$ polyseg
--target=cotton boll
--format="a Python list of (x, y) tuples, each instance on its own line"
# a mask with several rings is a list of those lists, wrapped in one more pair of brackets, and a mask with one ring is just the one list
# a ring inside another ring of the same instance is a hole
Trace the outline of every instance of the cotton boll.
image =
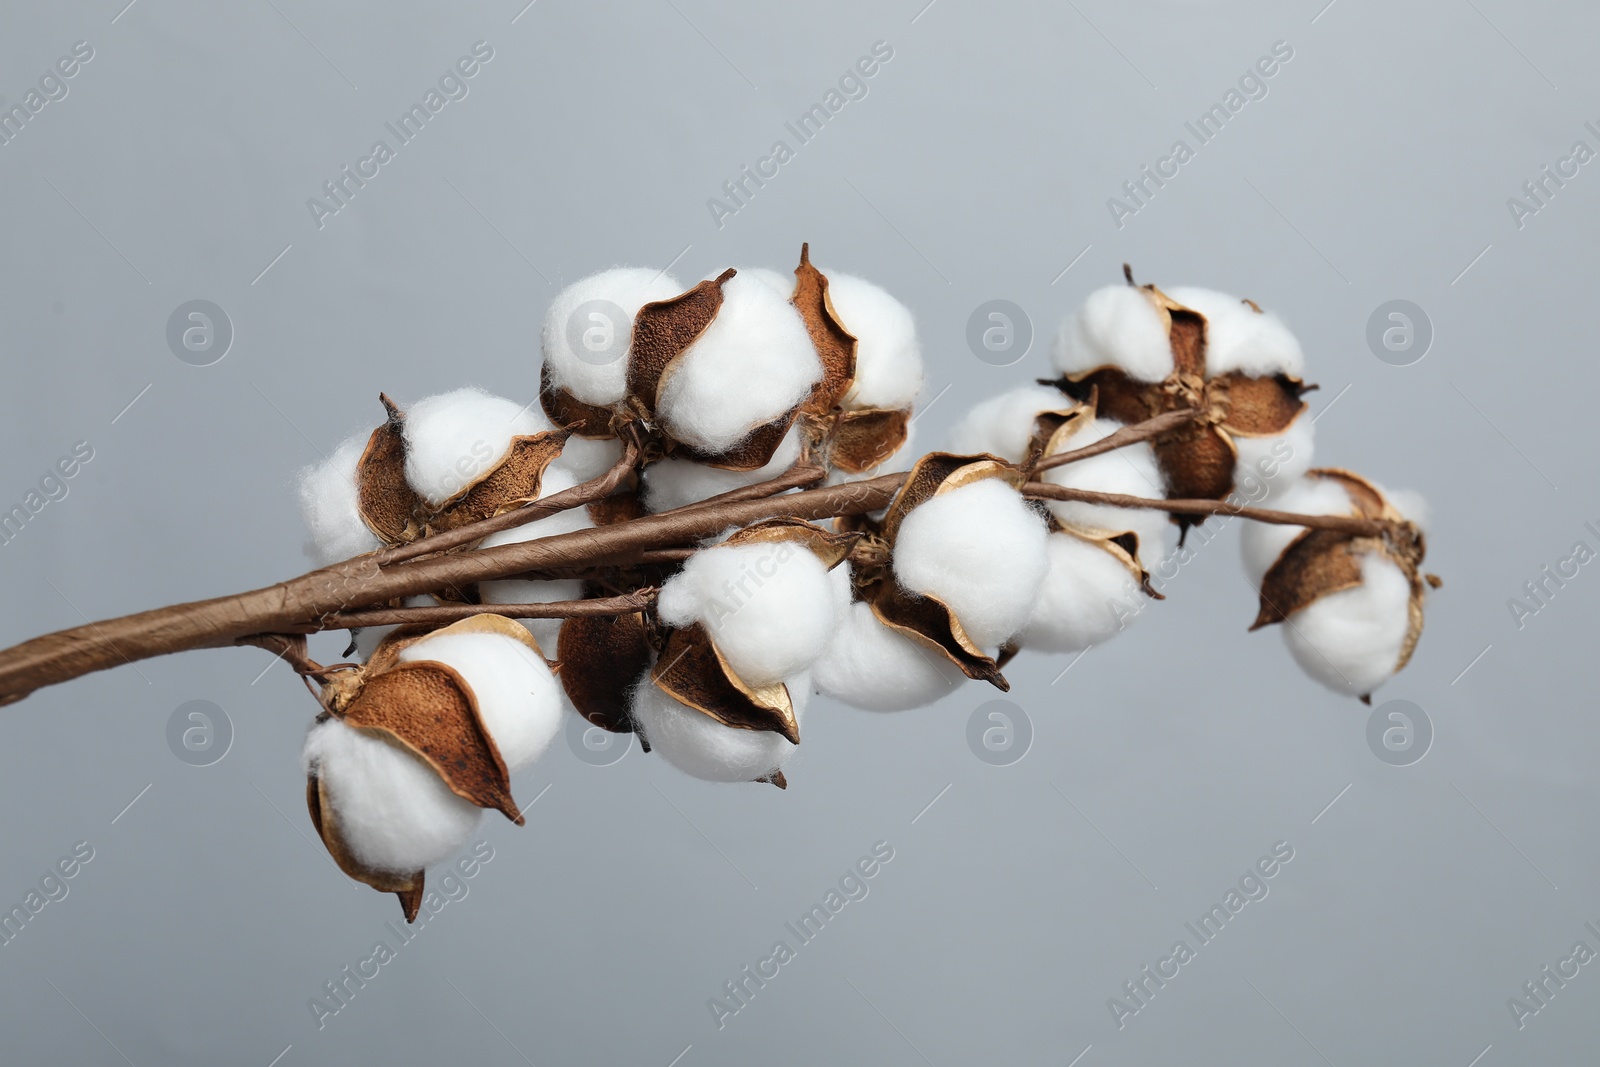
[(846, 409), (903, 409), (912, 405), (923, 386), (923, 367), (920, 344), (916, 332), (915, 321), (910, 309), (877, 285), (853, 275), (824, 271), (829, 283), (828, 294), (834, 310), (846, 329), (858, 339), (855, 379), (843, 401)]
[[(635, 690), (631, 708), (633, 719), (654, 753), (661, 755), (667, 762), (692, 777), (715, 782), (747, 782), (766, 777), (782, 768), (797, 748), (778, 732), (753, 730), (726, 726), (697, 710), (686, 706), (661, 690), (646, 673)], [(810, 678), (802, 673), (787, 684), (797, 724), (802, 723), (811, 692)]]
[(321, 463), (303, 468), (299, 478), (298, 491), (302, 515), (311, 533), (311, 542), (307, 549), (320, 565), (330, 564), (382, 547), (382, 543), (361, 518), (356, 472), (370, 435), (362, 432), (345, 440)]
[(1180, 287), (1167, 292), (1171, 299), (1203, 315), (1207, 321), (1207, 344), (1206, 361), (1208, 377), (1235, 371), (1251, 377), (1266, 377), (1282, 374), (1298, 377), (1304, 373), (1304, 356), (1299, 342), (1275, 313), (1258, 312), (1237, 297), (1204, 288)]
[(812, 669), (818, 690), (853, 707), (876, 711), (901, 711), (924, 706), (949, 693), (966, 680), (965, 675), (949, 661), (882, 623), (867, 604), (858, 600), (850, 606), (828, 647)]
[(318, 774), (342, 838), (352, 855), (366, 867), (409, 874), (442, 861), (466, 843), (477, 827), (483, 810), (453, 793), (440, 776), (418, 757), (377, 735), (332, 718), (313, 726), (307, 736), (302, 757), (304, 770)]
[(1036, 416), (1046, 410), (1065, 410), (1077, 404), (1052, 386), (1030, 385), (1011, 390), (981, 402), (967, 412), (950, 433), (948, 450), (957, 454), (967, 455), (985, 453), (995, 455), (1014, 464), (1023, 463), (1031, 440)]
[(700, 622), (735, 673), (750, 686), (770, 685), (804, 670), (823, 653), (837, 625), (836, 601), (826, 568), (816, 554), (794, 542), (720, 545), (697, 552), (663, 585), (656, 604), (661, 620), (677, 628)]
[(455, 670), (472, 689), (483, 722), (510, 771), (525, 767), (542, 754), (560, 729), (562, 705), (561, 689), (545, 660), (524, 643), (504, 634), (489, 632), (440, 633), (415, 642), (399, 652), (400, 662), (437, 661)]
[[(1158, 499), (1165, 495), (1165, 482), (1149, 442), (1140, 442), (1042, 472), (1044, 482), (1085, 490)], [(1070, 501), (1045, 501), (1052, 514), (1062, 523), (1090, 531), (1114, 534), (1132, 532), (1139, 538), (1139, 561), (1148, 571), (1166, 554), (1171, 525), (1166, 513), (1153, 509), (1132, 509)], [(1099, 417), (1072, 436), (1069, 449), (1076, 449), (1098, 442), (1122, 427), (1119, 422)]]
[(493, 468), (505, 456), (513, 437), (535, 434), (548, 427), (548, 423), (530, 407), (469, 387), (423, 399), (407, 410), (404, 423), (406, 454), (405, 472), (408, 484), (432, 506), (439, 506)]
[(774, 478), (786, 471), (798, 461), (801, 453), (801, 430), (797, 424), (789, 430), (767, 464), (753, 471), (743, 472), (720, 469), (686, 458), (669, 458), (649, 465), (643, 472), (646, 509), (653, 513), (685, 506), (719, 494)]
[(1174, 370), (1170, 340), (1161, 317), (1143, 290), (1132, 286), (1112, 286), (1093, 291), (1078, 311), (1064, 321), (1056, 336), (1053, 357), (1057, 370), (1066, 375), (1087, 372), (1103, 366), (1118, 367), (1137, 380), (1159, 383)]
[(1070, 534), (1057, 532), (1049, 536), (1050, 569), (1031, 617), (1017, 639), (1024, 648), (1060, 653), (1081, 651), (1114, 637), (1141, 614), (1147, 598), (1124, 563), (1105, 548)]
[(736, 274), (722, 286), (723, 304), (711, 324), (668, 371), (655, 406), (661, 422), (672, 438), (708, 453), (724, 452), (746, 438), (753, 430), (788, 413), (804, 399), (821, 376), (821, 364), (799, 313), (764, 281)]
[(1233, 441), (1238, 451), (1234, 476), (1236, 490), (1246, 502), (1258, 503), (1274, 493), (1281, 493), (1286, 487), (1304, 476), (1312, 465), (1314, 454), (1314, 434), (1311, 419), (1301, 414), (1282, 435), (1267, 437), (1234, 436)]
[(972, 641), (979, 646), (997, 646), (1015, 634), (1028, 620), (1049, 567), (1046, 524), (1014, 488), (991, 477), (937, 495), (917, 506), (904, 518), (894, 539), (892, 567), (901, 586), (910, 592), (935, 597), (951, 609)]
[[(1241, 538), (1241, 550), (1246, 574), (1253, 585), (1259, 586), (1268, 571), (1288, 546), (1307, 530), (1303, 526), (1256, 522), (1247, 520)], [(1336, 479), (1304, 478), (1287, 485), (1273, 500), (1275, 509), (1309, 515), (1342, 515), (1351, 513), (1352, 505), (1348, 493)]]
[[(553, 385), (565, 389), (583, 403), (604, 407), (619, 403), (625, 396), (632, 319), (644, 304), (669, 299), (682, 293), (681, 285), (663, 272), (647, 268), (618, 268), (603, 271), (573, 283), (556, 296), (546, 313), (541, 333), (544, 363)], [(609, 346), (600, 346), (602, 355), (616, 355), (611, 359), (597, 359), (597, 353), (582, 347), (583, 332), (588, 329), (616, 330), (626, 328), (630, 335)], [(605, 322), (582, 316), (575, 322), (581, 308), (592, 301), (604, 301), (620, 309), (629, 321), (625, 324), (610, 322), (605, 312), (597, 312)], [(575, 332), (580, 348), (573, 346)]]
[(1378, 553), (1367, 553), (1361, 557), (1361, 585), (1325, 595), (1293, 614), (1282, 624), (1284, 639), (1295, 661), (1307, 674), (1336, 692), (1359, 696), (1369, 694), (1395, 671), (1409, 628), (1410, 584), (1397, 564)]

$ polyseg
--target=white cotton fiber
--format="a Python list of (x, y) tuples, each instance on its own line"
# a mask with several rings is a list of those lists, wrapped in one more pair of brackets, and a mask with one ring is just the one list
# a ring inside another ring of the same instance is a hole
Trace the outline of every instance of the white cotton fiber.
[(620, 458), (622, 453), (622, 442), (615, 438), (590, 439), (575, 434), (568, 437), (559, 456), (551, 464), (549, 470), (563, 470), (570, 474), (575, 482), (587, 481), (598, 477), (610, 470)]
[(369, 868), (409, 874), (442, 861), (465, 844), (478, 825), (483, 810), (454, 794), (433, 769), (409, 752), (379, 736), (331, 718), (310, 728), (301, 756), (304, 770), (318, 774), (346, 845), (357, 860)]
[[(502, 579), (478, 583), (482, 602), (493, 604), (519, 604), (544, 603), (580, 599), (582, 595), (582, 583), (575, 579), (540, 581), (517, 579)], [(482, 547), (494, 547), (593, 528), (594, 524), (585, 506), (565, 510), (545, 518), (493, 534), (483, 540)], [(547, 656), (554, 657), (562, 619), (525, 619), (519, 621), (528, 629)], [(572, 476), (551, 466), (541, 484), (541, 497), (548, 497), (572, 487), (575, 483)]]
[[(682, 287), (664, 272), (648, 268), (621, 267), (603, 271), (575, 282), (556, 296), (546, 313), (541, 333), (543, 357), (553, 383), (584, 403), (603, 407), (618, 403), (625, 395), (632, 319), (643, 304), (669, 299), (682, 293)], [(584, 306), (601, 300), (615, 307), (628, 319), (626, 323), (611, 322), (616, 313), (597, 305), (586, 310)], [(591, 330), (595, 343), (585, 348), (584, 333)], [(619, 329), (629, 330), (627, 337), (615, 337)]]
[(654, 513), (685, 506), (720, 494), (775, 478), (794, 465), (801, 453), (800, 426), (790, 428), (767, 464), (752, 471), (742, 472), (717, 468), (686, 458), (668, 458), (649, 465), (642, 473), (646, 509)]
[(1057, 532), (1049, 537), (1050, 570), (1028, 624), (1017, 637), (1024, 648), (1060, 653), (1081, 651), (1114, 637), (1142, 614), (1148, 600), (1125, 564), (1105, 548), (1069, 533)]
[(562, 701), (560, 687), (544, 659), (521, 641), (504, 634), (489, 632), (438, 633), (409, 645), (399, 655), (400, 662), (436, 661), (454, 669), (473, 690), (482, 720), (510, 771), (529, 765), (544, 752), (561, 728)]
[(1007, 640), (1028, 621), (1049, 568), (1046, 524), (1015, 489), (992, 477), (938, 494), (914, 508), (901, 522), (893, 547), (892, 567), (901, 586), (909, 592), (936, 597), (954, 612), (968, 636), (978, 646), (996, 646)]
[(1044, 411), (1069, 409), (1077, 404), (1054, 387), (1034, 384), (1017, 388), (980, 402), (965, 414), (950, 433), (948, 451), (963, 455), (989, 453), (1015, 464), (1023, 463), (1032, 435), (1036, 416)]
[(356, 470), (370, 436), (370, 431), (357, 434), (345, 440), (323, 462), (304, 468), (299, 477), (298, 491), (302, 515), (311, 533), (308, 553), (322, 566), (381, 548), (382, 543), (366, 524), (360, 514)]
[(747, 685), (769, 685), (801, 672), (821, 655), (838, 624), (837, 604), (826, 567), (812, 551), (794, 542), (720, 545), (698, 551), (662, 587), (657, 604), (661, 620), (674, 627), (703, 624), (732, 669)]
[(1170, 299), (1203, 315), (1207, 321), (1207, 377), (1236, 371), (1255, 378), (1281, 374), (1298, 377), (1304, 373), (1304, 356), (1300, 344), (1277, 315), (1271, 312), (1258, 312), (1237, 297), (1204, 288), (1180, 287), (1168, 291)]
[(1110, 286), (1092, 292), (1081, 308), (1062, 323), (1055, 340), (1053, 358), (1057, 369), (1066, 376), (1089, 371), (1104, 366), (1118, 367), (1140, 381), (1159, 382), (1174, 370), (1170, 340), (1161, 317), (1143, 290), (1132, 286)]
[(1281, 625), (1284, 640), (1297, 664), (1310, 676), (1337, 692), (1359, 696), (1369, 694), (1395, 671), (1409, 627), (1409, 582), (1399, 567), (1380, 553), (1366, 553), (1361, 560), (1362, 585), (1325, 595), (1287, 618)]
[[(796, 278), (794, 274), (763, 267), (741, 267), (736, 268), (737, 276), (750, 278), (761, 281), (786, 301), (792, 299), (796, 286)], [(720, 268), (706, 275), (704, 280), (716, 279), (723, 272)]]
[[(1242, 559), (1247, 576), (1252, 584), (1259, 587), (1267, 572), (1291, 543), (1306, 532), (1306, 527), (1245, 520), (1241, 540)], [(1312, 477), (1290, 482), (1272, 500), (1272, 509), (1310, 515), (1342, 515), (1352, 513), (1351, 501), (1344, 487), (1337, 480)]]
[[(797, 748), (779, 733), (726, 726), (697, 710), (685, 706), (656, 686), (647, 672), (636, 687), (631, 708), (633, 719), (654, 753), (691, 777), (714, 782), (750, 782), (768, 776), (782, 768)], [(797, 724), (801, 724), (811, 693), (810, 677), (802, 674), (786, 682)]]
[(1241, 498), (1258, 503), (1265, 498), (1259, 491), (1264, 483), (1269, 493), (1280, 493), (1310, 469), (1314, 455), (1314, 435), (1312, 421), (1308, 413), (1302, 413), (1282, 435), (1266, 437), (1231, 436), (1238, 452), (1234, 475), (1235, 487)]
[(823, 271), (829, 281), (828, 294), (839, 320), (858, 340), (855, 379), (842, 404), (852, 409), (905, 409), (914, 402), (923, 385), (923, 363), (914, 318), (910, 309), (879, 286), (853, 275)]
[[(1167, 491), (1152, 448), (1148, 442), (1139, 442), (1099, 455), (1046, 470), (1040, 477), (1045, 482), (1084, 490), (1162, 499)], [(1115, 534), (1131, 532), (1138, 536), (1140, 562), (1149, 571), (1165, 556), (1171, 524), (1166, 513), (1152, 509), (1133, 509), (1071, 501), (1049, 500), (1046, 505), (1059, 522), (1091, 531)], [(1098, 442), (1122, 426), (1114, 420), (1099, 417), (1072, 436), (1069, 451)]]
[(949, 693), (967, 679), (963, 673), (940, 654), (924, 647), (880, 622), (868, 604), (858, 601), (850, 605), (847, 614), (813, 671), (818, 690), (842, 702), (861, 709), (877, 711), (901, 711), (924, 706)]
[(549, 427), (542, 414), (535, 414), (536, 405), (525, 405), (469, 387), (426, 398), (411, 406), (405, 413), (406, 479), (413, 489), (432, 506), (439, 506), (493, 468), (505, 456), (513, 437), (533, 434)]
[(668, 370), (655, 405), (660, 421), (673, 439), (714, 454), (732, 448), (758, 427), (781, 417), (800, 403), (821, 376), (821, 365), (799, 313), (764, 281), (737, 274), (722, 285), (724, 301), (713, 322)]

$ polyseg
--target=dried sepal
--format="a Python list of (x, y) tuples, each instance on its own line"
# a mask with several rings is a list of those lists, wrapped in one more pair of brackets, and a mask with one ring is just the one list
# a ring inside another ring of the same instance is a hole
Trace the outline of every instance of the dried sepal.
[(922, 456), (912, 468), (887, 509), (881, 528), (881, 535), (892, 543), (902, 521), (912, 509), (936, 495), (988, 478), (996, 478), (1015, 488), (1020, 488), (1026, 480), (1024, 472), (1003, 460), (990, 455), (959, 455), (943, 452), (935, 452)]
[(829, 570), (847, 559), (862, 535), (854, 532), (832, 532), (805, 520), (786, 517), (777, 517), (759, 521), (736, 531), (728, 537), (724, 544), (731, 545), (778, 543), (792, 543), (811, 551)]
[(541, 369), (540, 398), (541, 408), (554, 424), (582, 437), (594, 439), (614, 437), (613, 423), (618, 416), (611, 408), (588, 404), (579, 400), (563, 387), (557, 386), (552, 382), (548, 365)]
[(766, 465), (777, 450), (795, 419), (795, 412), (791, 411), (777, 419), (757, 427), (739, 443), (721, 452), (710, 453), (685, 445), (679, 445), (678, 453), (707, 466), (730, 471), (745, 472), (756, 470)]
[(755, 779), (757, 783), (771, 784), (782, 790), (787, 790), (787, 779), (781, 769), (774, 771), (768, 775)]
[[(625, 490), (614, 493), (598, 501), (592, 502), (586, 506), (588, 516), (595, 526), (606, 526), (643, 517), (647, 512), (636, 485)], [(630, 478), (636, 477), (630, 474)]]
[(1423, 604), (1426, 588), (1440, 584), (1438, 578), (1420, 572), (1426, 551), (1425, 539), (1416, 525), (1406, 519), (1368, 479), (1347, 470), (1324, 468), (1308, 471), (1307, 477), (1336, 481), (1350, 498), (1350, 514), (1383, 523), (1382, 535), (1361, 535), (1325, 529), (1307, 529), (1287, 545), (1262, 579), (1258, 614), (1250, 630), (1281, 622), (1325, 596), (1361, 585), (1361, 556), (1376, 552), (1394, 563), (1406, 577), (1410, 590), (1407, 608), (1408, 626), (1394, 671), (1408, 664), (1422, 631), (1424, 621)]
[(803, 412), (821, 414), (829, 413), (840, 404), (852, 385), (855, 378), (858, 340), (844, 325), (834, 308), (828, 294), (828, 279), (810, 263), (808, 243), (802, 245), (800, 262), (795, 271), (796, 286), (790, 302), (801, 315), (823, 368), (823, 375), (802, 407)]
[(879, 466), (893, 456), (905, 443), (909, 434), (911, 411), (898, 409), (858, 409), (836, 412), (828, 436), (827, 453), (829, 465), (849, 474), (862, 474)]
[(419, 910), (424, 892), (425, 872), (421, 870), (409, 873), (386, 871), (370, 867), (358, 861), (347, 845), (339, 828), (334, 806), (329, 802), (319, 776), (313, 772), (307, 778), (306, 797), (310, 817), (319, 836), (338, 867), (348, 876), (381, 892), (394, 892), (399, 899), (407, 923), (414, 922)]
[(951, 609), (935, 597), (914, 595), (902, 588), (891, 573), (886, 573), (860, 586), (859, 592), (880, 622), (911, 640), (924, 649), (949, 662), (969, 678), (988, 682), (1002, 691), (1009, 691), (1009, 685), (996, 662), (972, 641)]
[(645, 619), (641, 612), (614, 616), (576, 617), (565, 620), (560, 630), (557, 644), (558, 678), (575, 709), (588, 723), (614, 733), (635, 733), (635, 726), (629, 710), (631, 690), (639, 677), (649, 668), (652, 651)]
[(799, 744), (799, 730), (792, 700), (785, 685), (749, 686), (731, 669), (703, 626), (697, 623), (668, 632), (651, 675), (656, 685), (671, 697), (729, 727), (777, 732), (793, 744)]
[(635, 315), (627, 380), (629, 400), (641, 417), (653, 421), (662, 386), (672, 372), (673, 366), (714, 321), (724, 299), (722, 286), (737, 273), (731, 267), (714, 279), (703, 281), (678, 296), (643, 305)]
[(506, 453), (499, 462), (447, 501), (428, 522), (427, 531), (431, 533), (449, 530), (516, 509), (539, 498), (544, 473), (549, 464), (560, 455), (569, 434), (557, 431), (513, 437)]
[(386, 421), (373, 431), (357, 467), (358, 503), (362, 519), (378, 538), (391, 546), (413, 540), (422, 534), (418, 516), (424, 503), (405, 478), (406, 447), (403, 432), (404, 414), (385, 393), (379, 395), (388, 415)]
[(1089, 395), (1084, 401), (1054, 409), (1038, 412), (1035, 416), (1022, 466), (1030, 470), (1039, 460), (1070, 451), (1073, 440), (1081, 430), (1093, 423), (1097, 409), (1097, 398), (1092, 388)]

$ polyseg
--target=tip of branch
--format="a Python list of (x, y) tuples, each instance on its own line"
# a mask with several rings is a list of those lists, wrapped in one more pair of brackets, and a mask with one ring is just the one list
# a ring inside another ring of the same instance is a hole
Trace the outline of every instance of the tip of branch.
[(1125, 262), (1122, 266), (1124, 276), (1128, 285), (1132, 286), (1136, 285), (1131, 267), (1131, 265)]

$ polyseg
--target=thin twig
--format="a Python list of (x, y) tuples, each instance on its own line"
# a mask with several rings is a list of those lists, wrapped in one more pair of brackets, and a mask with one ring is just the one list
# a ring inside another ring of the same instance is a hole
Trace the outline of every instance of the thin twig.
[(1031, 474), (1082, 460), (1153, 438), (1193, 422), (1204, 413), (1197, 409), (1179, 409), (1121, 428), (1101, 440), (1087, 446), (1040, 459), (1031, 468)]
[(1155, 499), (1077, 489), (1046, 483), (1030, 482), (1021, 487), (1025, 496), (1035, 499), (1052, 499), (1118, 507), (1162, 510), (1172, 514), (1237, 516), (1265, 523), (1333, 530), (1360, 536), (1381, 536), (1393, 527), (1388, 521), (1344, 515), (1311, 515), (1230, 504), (1224, 501), (1184, 499)]
[(449, 623), (483, 614), (494, 614), (517, 619), (543, 619), (624, 615), (643, 610), (653, 602), (658, 590), (650, 588), (615, 597), (528, 604), (462, 604), (378, 609), (329, 615), (315, 622), (316, 629), (337, 629), (389, 625)]

